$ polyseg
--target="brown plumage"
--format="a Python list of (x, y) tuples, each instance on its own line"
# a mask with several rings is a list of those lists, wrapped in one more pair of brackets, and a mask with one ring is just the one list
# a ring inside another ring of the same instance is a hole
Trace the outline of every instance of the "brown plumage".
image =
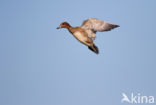
[(63, 22), (59, 25), (61, 26), (56, 29), (65, 28), (67, 28), (72, 35), (79, 41), (83, 44), (87, 46), (88, 46), (89, 49), (97, 54), (99, 53), (98, 47), (95, 45), (93, 41), (96, 37), (96, 32), (99, 31), (99, 32), (108, 31), (114, 28), (119, 27), (118, 25), (113, 24), (106, 22), (104, 22), (104, 21), (93, 18), (89, 18), (89, 19), (84, 21), (82, 25), (79, 27), (71, 27), (69, 23), (65, 22)]

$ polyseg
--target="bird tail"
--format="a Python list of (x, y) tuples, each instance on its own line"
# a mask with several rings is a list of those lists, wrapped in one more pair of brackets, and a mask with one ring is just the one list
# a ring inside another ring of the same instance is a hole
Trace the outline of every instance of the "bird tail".
[(96, 47), (94, 43), (92, 46), (88, 46), (88, 48), (92, 51), (97, 54), (99, 54), (99, 51), (97, 45)]

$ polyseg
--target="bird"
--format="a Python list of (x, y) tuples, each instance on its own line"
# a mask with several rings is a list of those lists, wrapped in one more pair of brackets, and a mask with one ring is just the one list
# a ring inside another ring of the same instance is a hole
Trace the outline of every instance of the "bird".
[(109, 31), (115, 28), (119, 27), (119, 25), (114, 24), (100, 20), (96, 18), (88, 18), (88, 19), (83, 21), (82, 25), (78, 27), (73, 27), (67, 22), (62, 22), (56, 29), (66, 28), (78, 41), (85, 45), (92, 51), (97, 54), (99, 54), (99, 50), (98, 48), (94, 43), (95, 38), (96, 40), (96, 32), (100, 32)]

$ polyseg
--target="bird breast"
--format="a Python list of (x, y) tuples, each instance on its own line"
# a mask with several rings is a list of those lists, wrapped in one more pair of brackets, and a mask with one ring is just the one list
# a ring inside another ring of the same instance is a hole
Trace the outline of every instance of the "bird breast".
[(86, 40), (85, 34), (84, 36), (83, 33), (79, 32), (75, 32), (73, 33), (75, 38), (81, 42), (87, 41)]

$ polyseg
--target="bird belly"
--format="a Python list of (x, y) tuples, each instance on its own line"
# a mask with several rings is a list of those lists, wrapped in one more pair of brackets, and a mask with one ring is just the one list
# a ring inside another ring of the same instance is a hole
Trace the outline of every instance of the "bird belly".
[(89, 44), (87, 42), (87, 37), (86, 37), (80, 32), (75, 32), (74, 35), (74, 37), (82, 43), (88, 46)]
[(77, 40), (81, 41), (85, 41), (86, 37), (85, 39), (84, 35), (81, 35), (83, 34), (79, 32), (75, 32), (74, 35)]

